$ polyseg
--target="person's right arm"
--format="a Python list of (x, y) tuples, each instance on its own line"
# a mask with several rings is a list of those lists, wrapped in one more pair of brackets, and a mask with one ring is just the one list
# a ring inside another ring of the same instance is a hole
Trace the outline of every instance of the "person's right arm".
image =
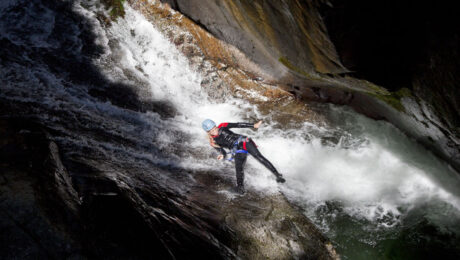
[(210, 143), (210, 145), (213, 147), (220, 153), (218, 157), (216, 158), (219, 160), (220, 160), (226, 157), (226, 151), (221, 147), (217, 144), (215, 142), (213, 138), (209, 135), (208, 136)]

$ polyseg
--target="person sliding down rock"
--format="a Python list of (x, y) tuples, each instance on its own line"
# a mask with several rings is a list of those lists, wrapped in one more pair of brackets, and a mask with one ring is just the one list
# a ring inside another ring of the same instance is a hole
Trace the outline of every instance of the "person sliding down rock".
[(221, 123), (220, 125), (216, 126), (215, 122), (209, 119), (207, 119), (202, 122), (202, 127), (207, 133), (211, 146), (220, 152), (220, 155), (216, 159), (221, 160), (226, 157), (226, 152), (223, 148), (229, 148), (233, 156), (229, 160), (235, 160), (236, 175), (237, 183), (237, 191), (240, 193), (244, 193), (244, 172), (243, 168), (247, 158), (248, 153), (253, 156), (276, 176), (276, 182), (285, 183), (285, 180), (272, 164), (260, 152), (252, 139), (232, 132), (229, 128), (259, 128), (263, 121), (260, 121), (254, 124), (248, 123)]

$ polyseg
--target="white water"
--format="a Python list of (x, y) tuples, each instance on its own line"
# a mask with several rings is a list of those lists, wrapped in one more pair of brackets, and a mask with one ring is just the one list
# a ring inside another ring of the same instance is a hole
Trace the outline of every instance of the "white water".
[[(443, 203), (454, 219), (460, 217), (460, 198), (457, 191), (460, 186), (458, 175), (429, 152), (387, 123), (370, 120), (343, 108), (325, 106), (337, 124), (326, 129), (307, 122), (301, 127), (293, 128), (290, 124), (278, 129), (266, 124), (257, 132), (246, 130), (234, 130), (252, 136), (262, 152), (286, 177), (287, 184), (278, 185), (269, 171), (253, 159), (249, 159), (246, 168), (246, 187), (261, 192), (276, 192), (280, 190), (292, 200), (304, 206), (307, 215), (315, 219), (314, 210), (328, 201), (338, 201), (346, 213), (353, 217), (378, 223), (382, 227), (397, 225), (400, 217), (415, 207), (429, 203)], [(259, 114), (256, 108), (243, 100), (229, 99), (224, 105), (209, 101), (200, 86), (200, 75), (189, 68), (187, 61), (143, 16), (126, 5), (126, 16), (105, 30), (99, 27), (99, 39), (107, 54), (95, 62), (111, 80), (136, 84), (147, 84), (151, 90), (151, 99), (171, 101), (180, 113), (172, 119), (156, 121), (157, 127), (166, 129), (153, 140), (160, 147), (172, 146), (174, 138), (169, 137), (167, 129), (178, 128), (192, 136), (189, 146), (191, 151), (188, 157), (178, 159), (177, 163), (188, 169), (224, 169), (224, 174), (233, 179), (234, 172), (231, 163), (217, 161), (200, 125), (203, 119), (210, 118), (218, 122), (229, 122), (244, 121)], [(340, 140), (337, 144), (325, 145), (321, 137), (335, 135)], [(93, 12), (79, 7), (80, 12), (97, 23)], [(108, 47), (109, 40), (117, 43)], [(196, 154), (206, 154), (206, 159)], [(327, 223), (322, 228), (328, 230)]]

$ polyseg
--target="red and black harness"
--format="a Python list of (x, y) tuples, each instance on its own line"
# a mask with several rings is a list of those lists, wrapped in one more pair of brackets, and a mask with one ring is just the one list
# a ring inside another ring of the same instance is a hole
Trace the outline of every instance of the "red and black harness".
[[(219, 139), (224, 138), (221, 140), (227, 142), (226, 145), (221, 144), (219, 140), (218, 144), (222, 147), (229, 149), (232, 155), (232, 157), (226, 160), (232, 161), (236, 154), (241, 153), (248, 153), (247, 148), (247, 142), (253, 142), (252, 140), (244, 136), (238, 135), (228, 130), (224, 130), (222, 129), (232, 128), (237, 127), (235, 128), (253, 127), (253, 125), (248, 123), (222, 123), (216, 127), (219, 128), (219, 133), (211, 137), (217, 141), (218, 137)], [(232, 139), (235, 141), (225, 141), (228, 139), (227, 135), (233, 135), (235, 139)], [(221, 131), (226, 131), (225, 133)], [(221, 138), (221, 135), (225, 135), (223, 136)]]
[[(235, 141), (231, 150), (230, 149), (231, 155), (231, 157), (226, 160), (231, 161), (232, 161), (237, 153), (248, 153), (246, 146), (246, 143), (249, 142), (249, 138), (244, 136), (239, 136), (237, 140)], [(244, 149), (238, 149), (239, 145), (242, 141), (242, 148)], [(210, 137), (215, 138), (219, 136), (217, 135), (213, 136)], [(219, 129), (220, 127), (222, 125), (219, 125)], [(225, 128), (225, 125), (224, 126)]]
[[(249, 138), (242, 136), (240, 136), (237, 141), (236, 140), (232, 148), (231, 152), (232, 156), (228, 159), (226, 160), (232, 161), (236, 154), (241, 153), (245, 153), (247, 154), (248, 152), (246, 147), (246, 143), (249, 142)], [(243, 149), (238, 149), (240, 142), (243, 142)]]

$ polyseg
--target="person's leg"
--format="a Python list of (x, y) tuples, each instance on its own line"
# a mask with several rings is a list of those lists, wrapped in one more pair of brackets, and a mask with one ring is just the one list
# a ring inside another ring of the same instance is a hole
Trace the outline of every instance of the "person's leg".
[(247, 157), (247, 154), (245, 153), (238, 153), (234, 156), (236, 173), (237, 184), (237, 188), (239, 192), (244, 192), (244, 165), (246, 161)]
[(260, 152), (254, 142), (253, 142), (250, 138), (248, 142), (246, 142), (246, 147), (247, 151), (268, 169), (277, 177), (277, 181), (279, 182), (283, 182), (285, 181), (281, 174), (280, 174), (272, 164), (272, 163), (265, 158)]

